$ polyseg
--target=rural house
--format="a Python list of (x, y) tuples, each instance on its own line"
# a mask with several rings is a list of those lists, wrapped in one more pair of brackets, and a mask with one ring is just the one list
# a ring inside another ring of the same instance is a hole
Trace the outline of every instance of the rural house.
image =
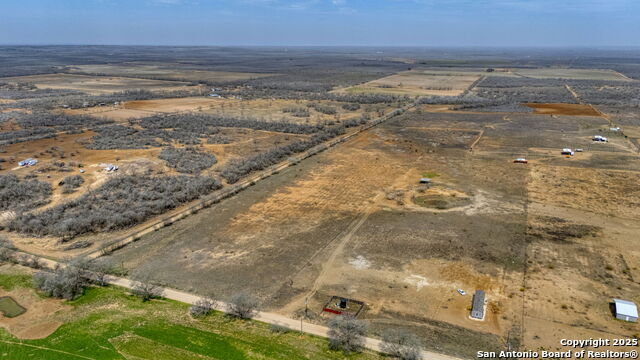
[(471, 314), (471, 318), (480, 320), (484, 320), (485, 302), (485, 292), (481, 290), (476, 290), (476, 291), (473, 297)]

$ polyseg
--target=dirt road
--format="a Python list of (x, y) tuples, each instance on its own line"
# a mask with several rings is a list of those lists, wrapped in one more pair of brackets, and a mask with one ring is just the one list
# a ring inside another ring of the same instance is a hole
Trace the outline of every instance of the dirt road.
[[(251, 319), (270, 324), (284, 326), (293, 330), (321, 337), (328, 338), (328, 334), (329, 328), (322, 326), (286, 317), (278, 314), (266, 312), (257, 311)], [(198, 295), (165, 287), (162, 287), (162, 297), (169, 299), (189, 304), (194, 304), (202, 298)], [(130, 279), (112, 276), (106, 278), (108, 284), (129, 289), (133, 288), (136, 283)], [(424, 360), (461, 360), (458, 358), (423, 350), (422, 354)], [(372, 338), (366, 337), (364, 344), (365, 348), (375, 351), (384, 353), (381, 347), (382, 341)], [(49, 268), (53, 268), (57, 265), (65, 265), (46, 258), (39, 258), (40, 262), (45, 266)], [(216, 301), (215, 309), (219, 311), (226, 312), (229, 308), (226, 302)], [(16, 254), (18, 257), (21, 253)]]
[[(255, 313), (252, 319), (270, 324), (284, 326), (290, 329), (321, 337), (327, 338), (328, 334), (329, 328), (323, 326), (305, 322), (301, 320), (292, 319), (278, 314), (260, 311)], [(191, 304), (195, 303), (202, 298), (197, 295), (169, 288), (163, 288), (163, 297), (173, 300)], [(107, 280), (109, 284), (131, 289), (136, 284), (129, 279), (109, 276)], [(460, 359), (454, 357), (423, 350), (422, 353), (424, 360), (453, 360)], [(372, 338), (366, 337), (364, 345), (367, 349), (379, 352), (384, 352), (381, 347), (382, 341)], [(226, 312), (228, 308), (228, 304), (217, 300), (215, 308), (219, 311)]]

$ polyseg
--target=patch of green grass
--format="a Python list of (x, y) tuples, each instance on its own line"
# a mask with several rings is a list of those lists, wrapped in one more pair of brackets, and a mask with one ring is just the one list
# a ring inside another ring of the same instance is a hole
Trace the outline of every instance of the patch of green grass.
[(156, 360), (205, 359), (214, 359), (205, 355), (198, 354), (182, 349), (162, 344), (146, 338), (133, 335), (124, 335), (118, 338), (110, 339), (112, 343), (120, 353), (124, 355), (128, 358)]
[(16, 288), (28, 288), (32, 286), (32, 276), (25, 274), (0, 274), (0, 287), (8, 291), (12, 290)]
[(422, 174), (423, 177), (430, 178), (434, 178), (439, 176), (441, 175), (435, 172), (426, 172)]
[[(342, 353), (329, 350), (327, 340), (309, 335), (301, 336), (297, 333), (273, 334), (268, 324), (252, 321), (234, 320), (218, 312), (195, 320), (188, 315), (188, 305), (167, 299), (154, 300), (144, 303), (124, 290), (116, 287), (90, 288), (78, 299), (66, 302), (72, 309), (57, 315), (66, 322), (48, 338), (36, 340), (20, 340), (0, 328), (0, 354), (11, 360), (42, 359), (224, 359), (234, 360), (251, 359), (345, 359)], [(1, 284), (27, 284), (24, 277), (12, 278), (17, 275), (3, 276)], [(346, 357), (354, 359), (381, 359), (379, 355), (369, 352)]]

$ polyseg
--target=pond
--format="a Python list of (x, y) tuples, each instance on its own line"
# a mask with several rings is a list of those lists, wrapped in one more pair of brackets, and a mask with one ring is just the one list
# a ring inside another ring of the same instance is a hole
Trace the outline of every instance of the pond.
[(27, 310), (21, 306), (11, 297), (6, 296), (4, 297), (0, 297), (0, 312), (2, 312), (5, 317), (11, 318), (16, 317), (24, 313)]

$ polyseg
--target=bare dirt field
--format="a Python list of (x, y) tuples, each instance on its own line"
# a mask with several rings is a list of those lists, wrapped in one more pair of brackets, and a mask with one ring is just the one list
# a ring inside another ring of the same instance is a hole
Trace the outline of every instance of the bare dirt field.
[[(68, 113), (77, 114), (90, 114), (94, 116), (107, 118), (117, 121), (121, 121), (131, 118), (142, 118), (158, 113), (191, 112), (198, 112), (242, 118), (249, 117), (267, 121), (284, 121), (294, 123), (306, 123), (317, 124), (355, 119), (359, 119), (365, 113), (371, 118), (379, 117), (380, 112), (386, 113), (394, 109), (383, 104), (364, 105), (356, 110), (348, 110), (343, 108), (344, 103), (327, 101), (287, 100), (280, 100), (262, 99), (250, 100), (228, 99), (201, 97), (182, 98), (130, 101), (114, 106), (103, 106), (81, 109), (67, 110)], [(336, 114), (327, 114), (319, 111), (312, 107), (313, 104), (317, 104), (335, 109)], [(307, 116), (297, 116), (291, 110), (301, 109), (309, 112)]]
[(534, 109), (534, 114), (555, 115), (564, 115), (587, 116), (601, 116), (602, 114), (596, 109), (592, 105), (578, 104), (566, 104), (562, 103), (556, 104), (530, 103), (525, 105)]
[[(574, 167), (571, 162), (551, 166), (550, 162), (561, 159), (554, 142), (590, 140), (584, 135), (606, 121), (600, 117), (520, 115), (428, 113), (411, 112), (325, 153), (309, 159), (231, 198), (115, 252), (112, 256), (128, 268), (150, 270), (161, 282), (195, 292), (215, 291), (223, 299), (240, 290), (259, 295), (265, 308), (295, 317), (306, 314), (320, 322), (327, 317), (320, 309), (331, 296), (342, 296), (362, 301), (367, 305), (362, 316), (370, 321), (375, 332), (390, 326), (410, 328), (443, 351), (471, 358), (474, 350), (500, 348), (507, 339), (520, 338), (526, 348), (558, 346), (545, 328), (557, 323), (556, 333), (570, 329), (577, 334), (605, 336), (634, 334), (633, 325), (613, 320), (607, 307), (612, 296), (636, 300), (630, 277), (636, 274), (639, 254), (622, 248), (638, 229), (635, 196), (629, 196), (639, 172), (593, 168), (599, 163)], [(471, 296), (458, 294), (458, 288), (472, 294), (477, 288), (487, 291), (487, 315), (483, 322), (468, 319)], [(617, 161), (632, 154), (621, 141), (612, 153), (603, 148), (596, 154)], [(515, 154), (531, 153), (534, 161), (527, 165), (511, 163)], [(428, 187), (417, 182), (424, 175), (434, 179)], [(468, 338), (467, 347), (451, 339)]]
[(104, 64), (84, 65), (71, 65), (64, 68), (71, 73), (78, 73), (101, 74), (114, 76), (131, 77), (153, 77), (171, 80), (184, 81), (194, 81), (225, 82), (251, 79), (272, 76), (277, 74), (241, 72), (211, 71), (176, 68), (176, 65), (171, 63), (139, 63)]
[(561, 78), (565, 79), (588, 80), (604, 80), (629, 81), (630, 79), (615, 71), (607, 69), (584, 69), (562, 68), (525, 68), (523, 69), (510, 69), (514, 74), (525, 77), (545, 79), (545, 78), (554, 79)]
[(189, 83), (174, 81), (152, 80), (121, 77), (90, 76), (66, 74), (58, 73), (60, 74), (53, 74), (0, 78), (3, 81), (32, 83), (37, 87), (43, 89), (62, 89), (82, 91), (93, 95), (106, 94), (135, 89), (143, 89), (153, 91), (164, 91), (185, 90), (189, 88)]
[[(69, 307), (60, 300), (56, 299), (47, 299), (40, 296), (32, 289), (19, 288), (10, 290), (5, 290), (0, 288), (0, 297), (5, 296), (9, 296), (16, 300), (20, 305), (26, 309), (26, 312), (13, 318), (6, 318), (0, 314), (0, 326), (19, 339), (41, 339), (46, 337), (53, 333), (62, 323), (57, 317), (63, 311)], [(11, 273), (16, 271), (9, 265), (3, 265), (2, 270)]]
[(480, 75), (461, 73), (444, 74), (440, 73), (433, 73), (428, 70), (411, 70), (396, 74), (360, 85), (338, 90), (350, 93), (385, 93), (397, 95), (407, 95), (411, 96), (430, 95), (440, 95), (453, 96), (461, 94), (466, 89), (475, 81), (479, 79)]
[[(234, 291), (246, 290), (260, 295), (268, 308), (295, 315), (304, 307), (304, 299), (308, 297), (311, 311), (316, 314), (329, 297), (336, 295), (353, 297), (367, 304), (366, 317), (379, 327), (395, 321), (400, 325), (419, 323), (420, 332), (433, 339), (451, 331), (473, 338), (473, 343), (494, 347), (503, 329), (511, 328), (511, 323), (491, 314), (483, 324), (468, 320), (466, 310), (471, 298), (459, 296), (455, 289), (495, 288), (494, 302), (506, 301), (505, 285), (482, 272), (486, 272), (500, 279), (512, 276), (511, 268), (522, 266), (522, 259), (506, 260), (490, 253), (490, 249), (510, 249), (507, 239), (524, 230), (522, 210), (514, 215), (506, 215), (523, 206), (517, 197), (499, 205), (501, 196), (495, 188), (478, 191), (467, 181), (466, 160), (451, 162), (442, 158), (449, 151), (467, 158), (467, 148), (476, 138), (478, 131), (447, 131), (444, 125), (439, 131), (431, 128), (434, 124), (421, 122), (425, 129), (389, 125), (370, 134), (361, 135), (341, 149), (320, 155), (306, 164), (300, 164), (237, 195), (234, 201), (225, 201), (177, 224), (169, 231), (162, 230), (113, 255), (126, 266), (147, 268), (183, 269), (180, 273), (169, 270), (163, 272), (162, 281), (198, 291), (214, 290), (227, 297)], [(399, 192), (420, 194), (417, 183), (423, 172), (438, 172), (438, 184), (472, 195), (473, 202), (451, 212), (434, 211), (407, 203), (400, 204), (391, 194)], [(489, 237), (495, 240), (476, 250), (464, 239), (467, 232), (481, 239)], [(197, 273), (216, 273), (216, 280), (201, 278)], [(464, 227), (475, 222), (487, 224), (481, 229)], [(439, 136), (439, 142), (429, 141), (430, 134)], [(450, 223), (460, 223), (458, 230), (451, 230)], [(481, 259), (489, 259), (489, 265), (481, 265)], [(489, 183), (490, 179), (477, 178), (481, 183)], [(506, 308), (499, 312), (513, 311)]]

